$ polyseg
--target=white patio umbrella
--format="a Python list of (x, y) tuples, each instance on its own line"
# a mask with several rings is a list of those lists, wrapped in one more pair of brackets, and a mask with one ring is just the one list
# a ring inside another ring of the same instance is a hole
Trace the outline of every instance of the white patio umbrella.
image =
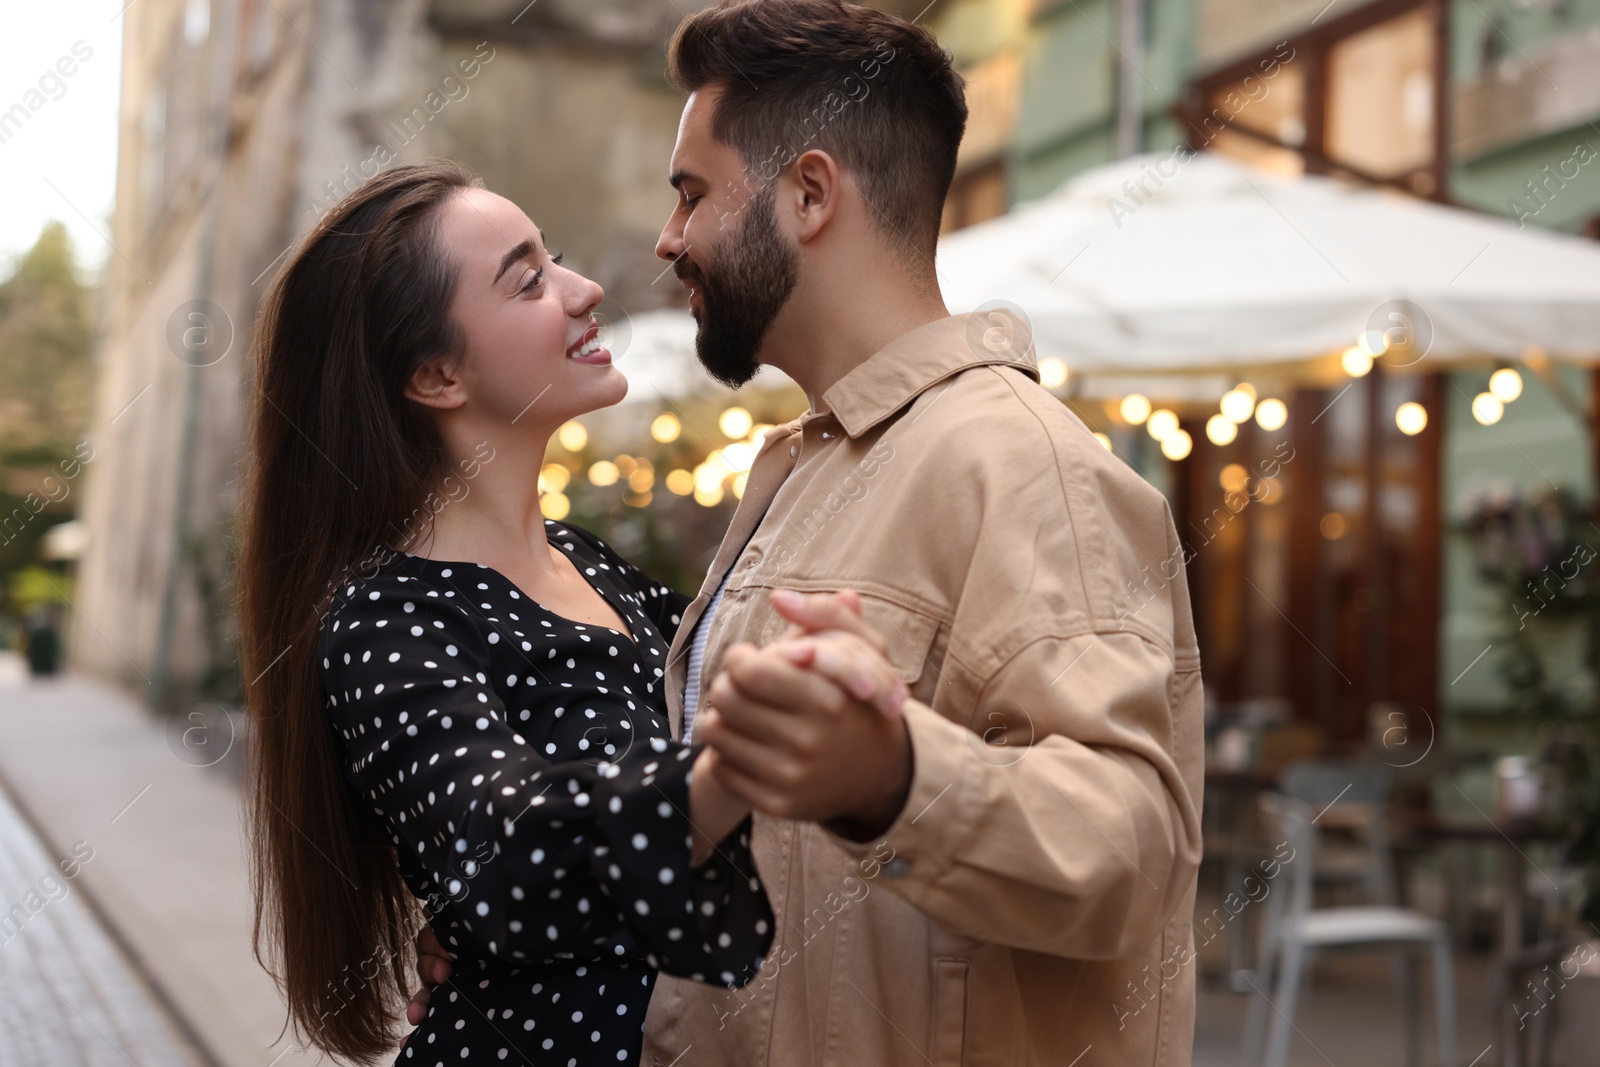
[(1022, 205), (1006, 216), (953, 233), (940, 241), (937, 265), (946, 302), (957, 313), (1003, 301), (1022, 310), (1032, 322), (1039, 356), (1063, 358), (1074, 375), (1223, 371), (1323, 358), (1347, 348), (1368, 331), (1411, 329), (1427, 365), (1489, 357), (1511, 358), (1536, 345), (1555, 361), (1600, 361), (1600, 243), (1322, 177), (1274, 178), (1208, 152), (1139, 156), (1084, 172), (1043, 199)]

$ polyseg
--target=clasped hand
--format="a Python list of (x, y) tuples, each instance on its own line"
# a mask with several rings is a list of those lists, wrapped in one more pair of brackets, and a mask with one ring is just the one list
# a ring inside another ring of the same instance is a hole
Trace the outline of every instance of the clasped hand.
[[(779, 817), (824, 822), (843, 836), (865, 841), (887, 830), (903, 806), (911, 778), (911, 749), (901, 710), (908, 692), (887, 660), (884, 639), (860, 617), (860, 600), (853, 590), (809, 596), (781, 589), (773, 593), (774, 608), (792, 624), (779, 640), (762, 649), (741, 641), (725, 651), (720, 672), (708, 690), (708, 705), (694, 721), (694, 740), (707, 746), (697, 761), (695, 775), (706, 769), (727, 797), (719, 800), (699, 781), (691, 789), (691, 807), (699, 819), (695, 832), (708, 848), (752, 808)], [(453, 970), (450, 958), (430, 926), (424, 924), (416, 939), (416, 969), (422, 984), (407, 1007), (407, 1021), (416, 1026), (424, 1019), (433, 986), (448, 980)], [(715, 812), (722, 829), (709, 829), (707, 811)]]
[(723, 787), (760, 812), (786, 818), (823, 822), (847, 837), (866, 839), (888, 828), (903, 805), (911, 775), (911, 752), (901, 710), (908, 691), (887, 660), (884, 639), (860, 617), (860, 598), (852, 591), (810, 596), (782, 590), (773, 593), (773, 607), (793, 625), (779, 640), (762, 649), (741, 641), (724, 651), (719, 672), (708, 691), (708, 706), (696, 716), (693, 741), (706, 743), (712, 755), (708, 765)]

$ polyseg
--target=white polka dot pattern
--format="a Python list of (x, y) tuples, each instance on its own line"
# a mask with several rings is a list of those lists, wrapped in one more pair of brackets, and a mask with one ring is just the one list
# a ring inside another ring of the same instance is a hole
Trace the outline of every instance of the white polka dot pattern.
[(398, 1063), (638, 1063), (645, 1006), (657, 971), (734, 986), (751, 978), (771, 943), (772, 913), (749, 852), (749, 820), (732, 833), (707, 864), (689, 867), (688, 780), (696, 749), (670, 740), (662, 690), (666, 653), (688, 598), (648, 579), (586, 531), (551, 522), (546, 532), (625, 621), (632, 635), (560, 617), (535, 603), (492, 567), (403, 555), (339, 593), (323, 623), (318, 659), (347, 783), (389, 831), (407, 887), (429, 905), (434, 930), (457, 959), (452, 980), (434, 991), (426, 1021), (409, 1037)]

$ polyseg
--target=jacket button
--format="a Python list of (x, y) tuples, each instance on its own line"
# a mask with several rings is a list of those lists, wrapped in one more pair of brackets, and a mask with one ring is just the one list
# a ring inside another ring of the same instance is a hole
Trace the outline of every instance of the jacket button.
[(902, 878), (909, 874), (910, 862), (902, 858), (896, 858), (884, 864), (882, 872), (886, 878)]
[(793, 457), (797, 456), (798, 450), (798, 445), (791, 445), (789, 452), (790, 456)]

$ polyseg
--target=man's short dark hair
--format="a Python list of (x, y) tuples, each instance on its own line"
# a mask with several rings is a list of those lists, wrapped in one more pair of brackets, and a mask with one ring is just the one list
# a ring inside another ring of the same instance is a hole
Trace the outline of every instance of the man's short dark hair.
[(740, 0), (697, 12), (681, 22), (668, 48), (668, 77), (684, 93), (713, 86), (722, 90), (713, 121), (713, 135), (740, 151), (752, 190), (772, 180), (803, 152), (818, 147), (832, 154), (854, 179), (875, 220), (890, 233), (931, 260), (967, 117), (962, 79), (932, 33), (893, 15), (837, 0)]

